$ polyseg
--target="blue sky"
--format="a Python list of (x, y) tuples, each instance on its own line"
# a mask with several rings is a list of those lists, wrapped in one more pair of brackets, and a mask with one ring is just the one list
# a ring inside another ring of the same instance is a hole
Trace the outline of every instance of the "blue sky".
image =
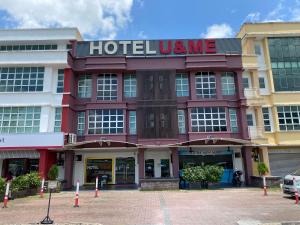
[(295, 21), (300, 21), (300, 0), (211, 0), (207, 1), (193, 0), (79, 0), (65, 0), (61, 1), (47, 0), (0, 0), (0, 28), (7, 28), (64, 27), (78, 27), (81, 32), (86, 39), (146, 39), (179, 38), (220, 37), (231, 37), (237, 32), (243, 22)]

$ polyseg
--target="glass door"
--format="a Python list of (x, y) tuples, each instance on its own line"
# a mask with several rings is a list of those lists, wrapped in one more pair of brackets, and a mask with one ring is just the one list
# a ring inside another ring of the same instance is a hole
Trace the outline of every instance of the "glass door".
[(117, 158), (116, 161), (116, 172), (115, 170), (116, 176), (116, 184), (134, 184), (135, 182), (135, 161), (134, 157), (129, 157), (127, 158)]

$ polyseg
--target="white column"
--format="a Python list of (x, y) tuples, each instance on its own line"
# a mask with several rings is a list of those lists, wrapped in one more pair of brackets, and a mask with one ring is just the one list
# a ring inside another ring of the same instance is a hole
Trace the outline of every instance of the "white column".
[[(51, 118), (52, 112), (52, 108), (49, 106), (43, 106), (42, 108), (41, 106), (41, 111), (40, 128), (40, 132), (53, 132), (53, 124), (50, 122), (55, 119), (53, 119)], [(52, 127), (50, 127), (50, 124), (52, 124)]]
[(53, 82), (52, 83), (53, 72), (53, 68), (51, 67), (45, 67), (44, 80), (44, 86), (43, 88), (44, 92), (52, 92)]

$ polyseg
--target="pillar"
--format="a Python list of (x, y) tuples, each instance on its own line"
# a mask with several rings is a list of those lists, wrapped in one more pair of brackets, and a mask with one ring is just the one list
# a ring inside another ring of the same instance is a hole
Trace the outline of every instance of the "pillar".
[(39, 166), (39, 173), (41, 177), (43, 177), (47, 178), (47, 176), (48, 172), (52, 165), (56, 163), (56, 152), (47, 150), (48, 149), (39, 149), (38, 152), (40, 153)]
[(242, 147), (242, 154), (243, 160), (245, 171), (245, 177), (246, 185), (251, 185), (252, 168), (252, 147)]
[(64, 189), (71, 189), (73, 185), (73, 177), (74, 159), (74, 151), (72, 150), (69, 150), (65, 151), (64, 172), (64, 178), (66, 181), (66, 183), (64, 185)]
[[(144, 170), (145, 166), (144, 153), (145, 149), (140, 149), (139, 147), (138, 152), (138, 158), (139, 174), (139, 180), (142, 179), (146, 178), (145, 177), (145, 172)], [(139, 182), (140, 184), (140, 181)]]
[(265, 163), (269, 170), (269, 172), (265, 175), (270, 175), (270, 165), (269, 161), (268, 148), (266, 147), (260, 147), (260, 157), (261, 161)]
[(175, 178), (179, 178), (179, 164), (178, 149), (176, 148), (172, 148), (171, 151), (172, 168), (173, 172), (173, 177)]
[(8, 169), (9, 159), (5, 159), (3, 160), (2, 169), (1, 167), (2, 171), (1, 176), (5, 178), (6, 176), (7, 178), (8, 173)]

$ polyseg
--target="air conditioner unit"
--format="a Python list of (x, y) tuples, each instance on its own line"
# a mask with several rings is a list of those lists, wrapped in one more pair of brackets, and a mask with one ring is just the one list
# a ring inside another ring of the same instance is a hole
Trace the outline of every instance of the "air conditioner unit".
[(76, 143), (77, 137), (77, 135), (73, 133), (69, 133), (68, 136), (68, 142), (69, 144)]

